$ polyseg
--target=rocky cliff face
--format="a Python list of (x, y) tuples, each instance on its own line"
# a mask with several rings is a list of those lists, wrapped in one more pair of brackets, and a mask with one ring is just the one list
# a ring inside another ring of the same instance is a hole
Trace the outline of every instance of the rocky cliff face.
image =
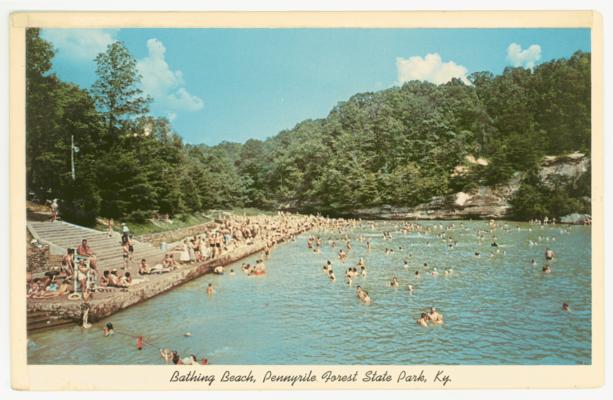
[[(385, 206), (356, 210), (353, 214), (357, 218), (398, 220), (409, 219), (501, 219), (509, 216), (511, 212), (511, 206), (509, 202), (515, 192), (519, 189), (523, 176), (518, 173), (506, 184), (496, 188), (488, 187), (481, 187), (468, 193), (460, 192), (442, 197), (436, 197), (427, 203), (421, 204), (415, 207), (399, 207)], [(584, 153), (574, 153), (569, 155), (559, 156), (548, 156), (543, 159), (539, 175), (542, 181), (547, 185), (551, 185), (560, 180), (575, 183), (589, 170), (590, 160)]]

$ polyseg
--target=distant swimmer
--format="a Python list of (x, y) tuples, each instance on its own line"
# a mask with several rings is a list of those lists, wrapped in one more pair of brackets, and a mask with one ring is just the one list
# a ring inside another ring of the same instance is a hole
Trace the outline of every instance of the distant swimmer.
[(552, 271), (550, 266), (548, 265), (544, 265), (542, 271), (545, 273), (551, 273)]
[(417, 324), (422, 326), (427, 328), (429, 319), (428, 314), (424, 313), (421, 313), (420, 317), (416, 322)]
[(164, 360), (166, 363), (170, 363), (173, 359), (173, 352), (169, 349), (160, 349), (160, 355)]
[(569, 305), (565, 302), (564, 302), (562, 306), (562, 310), (568, 312), (570, 311)]
[(323, 269), (326, 273), (327, 272), (332, 269), (332, 265), (330, 261), (328, 260), (326, 263), (327, 264), (324, 264)]
[(399, 285), (399, 284), (398, 280), (396, 276), (394, 276), (391, 281), (390, 284), (391, 287), (398, 287)]
[(103, 329), (103, 333), (105, 337), (113, 335), (114, 331), (114, 328), (112, 323), (111, 322), (107, 322), (104, 327)]
[(495, 238), (494, 240), (491, 244), (492, 247), (497, 247), (499, 246)]
[(411, 294), (414, 290), (414, 287), (410, 284), (407, 285), (407, 289)]
[(437, 312), (436, 308), (435, 307), (431, 307), (430, 311), (428, 314), (428, 316), (430, 320), (433, 324), (442, 324), (443, 322), (443, 315)]
[(408, 261), (405, 260), (404, 263), (403, 267), (404, 269), (408, 269), (409, 268)]
[(476, 252), (473, 254), (477, 257), (480, 257), (480, 252), (476, 251), (478, 252)]
[(431, 272), (432, 276), (437, 276), (438, 274), (437, 268), (436, 267), (432, 269), (434, 270)]
[(212, 296), (215, 292), (214, 288), (212, 287), (212, 283), (209, 283), (207, 289), (207, 294), (208, 296)]
[(366, 266), (362, 266), (360, 267), (361, 269), (361, 273), (362, 277), (366, 278), (367, 276), (367, 271), (365, 267)]
[(334, 272), (331, 270), (329, 270), (328, 274), (329, 278), (332, 282), (336, 281), (336, 278)]
[(229, 275), (233, 276), (234, 274), (235, 276), (235, 273), (233, 269), (231, 269)]
[(420, 274), (419, 271), (415, 271), (415, 276), (416, 278), (420, 278)]
[(352, 286), (352, 279), (350, 275), (346, 275), (346, 283), (349, 285), (347, 286)]
[(537, 265), (536, 261), (534, 260), (536, 259), (531, 259), (531, 266), (534, 267)]
[(361, 301), (365, 303), (371, 303), (371, 299), (369, 296), (368, 292), (363, 289), (359, 286), (357, 286), (356, 290), (356, 294), (357, 296), (360, 300)]
[(545, 254), (545, 259), (548, 261), (552, 261), (554, 259), (555, 255), (555, 254), (551, 249), (547, 248), (546, 247)]

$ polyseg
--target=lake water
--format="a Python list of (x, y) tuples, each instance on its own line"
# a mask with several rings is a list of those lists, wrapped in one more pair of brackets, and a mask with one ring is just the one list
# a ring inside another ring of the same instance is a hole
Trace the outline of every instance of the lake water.
[[(115, 335), (103, 338), (101, 321), (88, 330), (73, 326), (31, 334), (28, 350), (29, 363), (38, 364), (162, 364), (158, 348), (176, 349), (183, 357), (189, 354), (206, 355), (211, 364), (467, 364), (480, 365), (505, 364), (591, 364), (591, 233), (588, 226), (533, 226), (523, 223), (508, 222), (509, 231), (503, 231), (499, 220), (496, 234), (500, 252), (493, 257), (489, 232), (480, 244), (475, 231), (489, 227), (484, 221), (465, 222), (420, 222), (425, 226), (456, 224), (453, 230), (434, 230), (432, 234), (404, 233), (398, 231), (399, 223), (377, 222), (374, 230), (366, 224), (351, 231), (353, 249), (345, 263), (338, 261), (337, 254), (342, 242), (332, 249), (327, 243), (330, 233), (322, 232), (322, 253), (315, 254), (307, 249), (306, 241), (311, 232), (299, 236), (296, 241), (278, 246), (267, 261), (268, 275), (249, 277), (240, 271), (240, 263), (233, 265), (236, 275), (204, 276), (168, 293), (109, 317), (116, 329)], [(445, 317), (444, 325), (424, 328), (416, 324), (419, 313), (434, 305)], [(355, 266), (361, 255), (366, 261), (368, 277), (355, 279), (351, 288), (344, 282), (344, 271), (349, 266)], [(546, 245), (557, 253), (550, 275), (541, 271)], [(355, 285), (364, 287), (374, 301), (364, 306), (355, 296)], [(328, 258), (332, 261), (337, 280), (331, 283), (321, 268)], [(452, 249), (438, 236), (442, 231), (458, 242)], [(133, 335), (144, 335), (144, 350), (137, 351)], [(372, 242), (372, 252), (367, 252), (365, 243), (356, 239), (361, 235)], [(388, 283), (394, 274), (399, 278), (400, 288), (391, 288)], [(217, 292), (210, 298), (205, 293), (207, 283), (212, 283)], [(393, 240), (383, 240), (382, 231), (392, 231)], [(571, 312), (562, 312), (562, 302), (570, 303)], [(403, 260), (409, 258), (409, 269), (403, 269)], [(453, 268), (452, 275), (444, 276), (443, 270)], [(394, 253), (385, 255), (384, 248), (394, 248)], [(441, 275), (431, 276), (432, 268), (437, 268)], [(406, 289), (407, 283), (415, 286), (412, 294)], [(530, 246), (528, 241), (540, 241), (539, 245)], [(421, 278), (415, 278), (415, 270), (420, 270)], [(254, 263), (256, 256), (245, 261)], [(533, 257), (538, 266), (530, 265)]]

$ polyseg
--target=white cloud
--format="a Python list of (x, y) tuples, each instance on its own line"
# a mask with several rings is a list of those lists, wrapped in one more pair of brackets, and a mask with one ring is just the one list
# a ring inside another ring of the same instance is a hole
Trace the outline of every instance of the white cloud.
[(115, 41), (114, 38), (118, 30), (98, 29), (43, 29), (42, 34), (43, 38), (52, 42), (54, 46), (58, 49), (58, 55), (75, 61), (86, 60), (91, 61), (100, 53), (105, 51), (108, 45)]
[(401, 84), (408, 81), (415, 80), (427, 81), (437, 84), (442, 84), (448, 82), (453, 78), (461, 79), (465, 84), (470, 84), (467, 78), (467, 68), (452, 61), (443, 62), (439, 53), (430, 53), (423, 58), (419, 56), (414, 56), (407, 59), (399, 57), (396, 60), (398, 82)]
[(527, 48), (528, 49), (522, 50), (522, 46), (516, 43), (511, 43), (507, 49), (507, 54), (506, 58), (514, 67), (518, 67), (522, 66), (530, 69), (534, 68), (535, 64), (541, 57), (541, 47), (535, 43)]
[(165, 55), (166, 49), (161, 41), (154, 39), (147, 40), (148, 55), (142, 59), (138, 60), (137, 67), (142, 77), (142, 82), (143, 90), (154, 98), (155, 102), (165, 110), (172, 119), (176, 118), (177, 114), (173, 111), (198, 111), (204, 107), (204, 103), (202, 99), (197, 96), (190, 94), (186, 88), (181, 70), (172, 70), (165, 59)]

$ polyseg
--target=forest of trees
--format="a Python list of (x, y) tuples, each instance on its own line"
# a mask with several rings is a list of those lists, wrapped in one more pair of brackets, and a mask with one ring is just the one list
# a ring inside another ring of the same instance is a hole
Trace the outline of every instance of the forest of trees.
[[(59, 198), (63, 218), (89, 225), (99, 216), (144, 221), (156, 213), (174, 216), (211, 209), (249, 207), (271, 210), (280, 208), (334, 215), (349, 213), (356, 208), (382, 205), (413, 206), (439, 196), (484, 185), (494, 186), (503, 184), (518, 171), (528, 176), (512, 202), (516, 218), (524, 219), (548, 215), (557, 217), (569, 211), (589, 212), (589, 203), (582, 199), (590, 195), (590, 179), (582, 179), (579, 186), (561, 182), (553, 189), (544, 187), (534, 170), (544, 155), (555, 155), (578, 151), (590, 153), (591, 127), (590, 53), (577, 52), (569, 58), (550, 61), (533, 69), (506, 68), (500, 76), (487, 72), (472, 73), (469, 86), (456, 79), (442, 85), (413, 81), (383, 91), (357, 94), (336, 106), (326, 118), (305, 121), (266, 140), (251, 139), (243, 144), (223, 142), (215, 146), (184, 144), (167, 119), (152, 116), (147, 108), (153, 100), (142, 92), (136, 62), (123, 43), (115, 42), (96, 58), (98, 80), (88, 89), (61, 80), (51, 71), (55, 48), (41, 37), (39, 29), (27, 29), (26, 118), (27, 191), (30, 196), (41, 200)], [(467, 154), (488, 159), (488, 166), (474, 166), (465, 175), (452, 174)], [(79, 148), (75, 180), (70, 173), (71, 136)]]

